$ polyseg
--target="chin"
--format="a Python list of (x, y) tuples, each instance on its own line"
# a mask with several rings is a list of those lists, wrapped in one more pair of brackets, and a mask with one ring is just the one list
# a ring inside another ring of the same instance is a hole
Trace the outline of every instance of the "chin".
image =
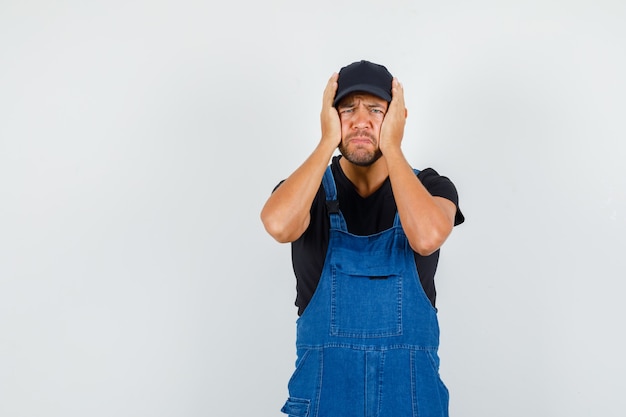
[(364, 154), (361, 152), (345, 152), (345, 149), (340, 149), (341, 155), (348, 161), (353, 164), (359, 166), (364, 167), (368, 167), (372, 165), (379, 160), (382, 154), (379, 150), (375, 151), (377, 152)]

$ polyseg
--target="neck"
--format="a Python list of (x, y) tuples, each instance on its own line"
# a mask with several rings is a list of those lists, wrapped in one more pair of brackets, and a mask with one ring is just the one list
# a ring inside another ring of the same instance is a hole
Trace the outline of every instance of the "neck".
[(379, 158), (376, 162), (369, 166), (359, 166), (350, 162), (345, 158), (341, 156), (339, 163), (345, 175), (355, 187), (358, 194), (362, 197), (367, 197), (376, 191), (381, 186), (388, 176), (388, 169), (384, 158)]

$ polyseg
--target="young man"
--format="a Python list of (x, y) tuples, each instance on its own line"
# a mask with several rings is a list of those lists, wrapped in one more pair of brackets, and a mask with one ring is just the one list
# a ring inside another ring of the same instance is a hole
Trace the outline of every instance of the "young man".
[[(431, 169), (416, 171), (408, 163), (401, 149), (407, 113), (402, 85), (383, 66), (361, 60), (344, 67), (330, 78), (324, 92), (321, 119), (322, 137), (316, 148), (303, 164), (275, 189), (262, 210), (261, 217), (267, 232), (278, 241), (292, 243), (292, 259), (297, 281), (297, 367), (289, 383), (289, 398), (281, 411), (291, 416), (348, 417), (448, 416), (448, 391), (439, 377), (438, 341), (439, 331), (436, 315), (434, 277), (440, 248), (455, 226), (465, 221), (458, 207), (457, 191), (451, 181)], [(341, 154), (328, 164), (337, 146)]]

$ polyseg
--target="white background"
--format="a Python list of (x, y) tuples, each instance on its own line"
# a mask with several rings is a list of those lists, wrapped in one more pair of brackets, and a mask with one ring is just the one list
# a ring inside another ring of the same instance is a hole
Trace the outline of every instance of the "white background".
[(626, 7), (624, 1), (314, 1), (219, 2), (180, 0), (82, 1), (0, 0), (0, 416), (279, 416), (295, 357), (295, 287), (288, 246), (275, 243), (263, 230), (258, 213), (273, 187), (303, 161), (320, 139), (319, 115), (322, 92), (331, 73), (360, 58), (382, 63), (404, 84), (409, 115), (403, 148), (416, 168), (433, 167), (456, 183), (467, 222), (456, 229), (444, 247), (437, 277), (441, 331), (442, 377), (451, 390), (451, 415), (459, 417), (566, 416), (570, 417), (623, 416), (625, 360), (626, 156)]

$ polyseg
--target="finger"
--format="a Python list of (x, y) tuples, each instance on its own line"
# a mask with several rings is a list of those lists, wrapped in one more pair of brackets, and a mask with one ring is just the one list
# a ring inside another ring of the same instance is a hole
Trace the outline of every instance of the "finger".
[(332, 107), (333, 102), (335, 97), (338, 86), (337, 79), (338, 81), (338, 73), (334, 73), (330, 78), (324, 91), (324, 104)]
[(404, 113), (404, 118), (406, 119), (408, 114), (407, 110), (405, 106), (403, 86), (395, 77), (392, 82), (392, 101), (390, 104), (390, 108), (393, 104), (394, 109), (398, 112), (398, 114)]
[(404, 107), (404, 93), (402, 84), (398, 81), (398, 79), (394, 77), (392, 81), (392, 102), (396, 101), (396, 103), (400, 104), (401, 107)]

